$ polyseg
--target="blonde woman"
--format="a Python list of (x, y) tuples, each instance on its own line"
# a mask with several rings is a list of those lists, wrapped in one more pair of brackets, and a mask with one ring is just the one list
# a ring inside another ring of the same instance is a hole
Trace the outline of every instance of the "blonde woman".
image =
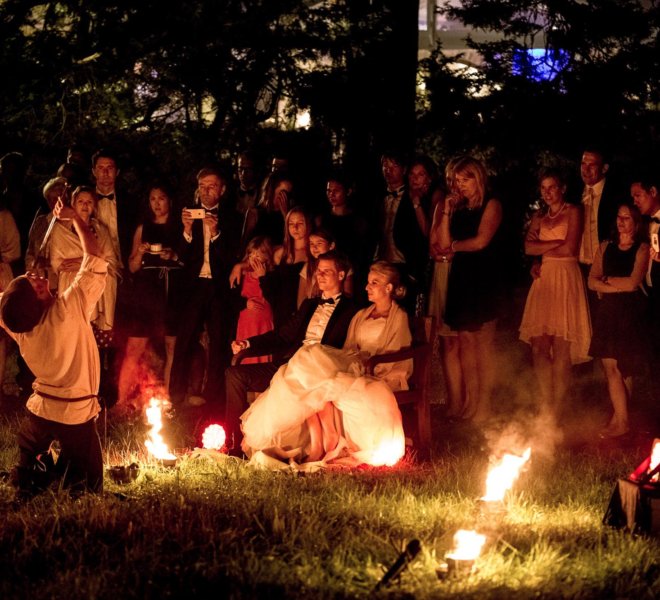
[(498, 200), (490, 196), (487, 187), (487, 173), (483, 163), (467, 155), (452, 162), (453, 173), (448, 194), (442, 211), (438, 235), (440, 250), (439, 254), (452, 262), (447, 284), (447, 295), (445, 311), (445, 323), (453, 330), (458, 332), (460, 362), (465, 381), (465, 400), (460, 416), (480, 424), (490, 416), (490, 399), (494, 381), (494, 340), (498, 310), (500, 282), (496, 252), (495, 237), (502, 220), (502, 207)]
[[(95, 190), (87, 186), (78, 186), (71, 195), (71, 206), (76, 213), (91, 230), (97, 239), (102, 257), (108, 261), (108, 275), (106, 279), (105, 289), (92, 314), (91, 321), (97, 330), (97, 339), (103, 339), (110, 336), (114, 325), (119, 257), (115, 253), (108, 229), (95, 217), (97, 198)], [(53, 229), (50, 245), (50, 254), (51, 266), (58, 276), (58, 289), (63, 290), (67, 289), (76, 277), (83, 259), (83, 250), (80, 239), (70, 222), (58, 222)]]

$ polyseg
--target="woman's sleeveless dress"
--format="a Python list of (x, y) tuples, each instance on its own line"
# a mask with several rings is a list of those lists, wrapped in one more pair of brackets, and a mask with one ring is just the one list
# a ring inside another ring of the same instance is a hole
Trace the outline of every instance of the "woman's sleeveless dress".
[[(616, 359), (618, 367), (624, 377), (645, 374), (648, 365), (649, 347), (646, 318), (647, 299), (640, 288), (632, 292), (605, 293), (597, 302), (593, 322), (593, 336), (589, 353), (594, 357)], [(627, 277), (632, 273), (639, 244), (634, 244), (629, 250), (621, 250), (616, 243), (608, 243), (603, 256), (603, 275), (610, 277)]]
[[(497, 319), (501, 297), (501, 279), (497, 256), (497, 233), (486, 248), (473, 252), (455, 252), (447, 280), (447, 293), (445, 311), (445, 322), (453, 331), (478, 331), (484, 323)], [(477, 209), (459, 208), (452, 216), (450, 228), (452, 239), (458, 241), (476, 237), (487, 203)]]
[[(519, 331), (521, 340), (530, 344), (531, 338), (546, 335), (559, 337), (571, 343), (570, 353), (573, 364), (589, 361), (589, 347), (591, 339), (591, 325), (585, 285), (576, 257), (551, 257), (543, 256), (540, 277), (534, 280), (529, 291)], [(541, 222), (539, 237), (541, 241), (565, 239), (568, 231), (568, 223), (566, 219), (554, 220), (546, 216)]]

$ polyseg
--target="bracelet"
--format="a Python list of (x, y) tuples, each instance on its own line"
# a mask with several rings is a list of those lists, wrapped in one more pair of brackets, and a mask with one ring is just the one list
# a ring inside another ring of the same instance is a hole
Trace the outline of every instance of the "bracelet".
[(450, 249), (452, 253), (454, 253), (456, 252), (455, 247), (455, 243), (456, 245), (457, 240), (453, 240), (450, 245)]

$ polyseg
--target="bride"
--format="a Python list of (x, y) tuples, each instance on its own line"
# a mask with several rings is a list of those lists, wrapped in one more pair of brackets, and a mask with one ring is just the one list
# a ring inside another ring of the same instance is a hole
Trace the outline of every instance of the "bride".
[(399, 271), (390, 263), (380, 261), (371, 265), (366, 288), (371, 305), (355, 314), (350, 324), (344, 348), (340, 350), (320, 344), (303, 346), (274, 376), (269, 387), (242, 416), (243, 450), (255, 462), (282, 467), (277, 459), (296, 463), (392, 465), (404, 455), (405, 445), (401, 416), (393, 391), (407, 389), (407, 381), (412, 371), (412, 360), (377, 365), (374, 377), (364, 375), (364, 363), (372, 355), (396, 351), (412, 344), (407, 315), (395, 300), (404, 297), (405, 289), (400, 283)]

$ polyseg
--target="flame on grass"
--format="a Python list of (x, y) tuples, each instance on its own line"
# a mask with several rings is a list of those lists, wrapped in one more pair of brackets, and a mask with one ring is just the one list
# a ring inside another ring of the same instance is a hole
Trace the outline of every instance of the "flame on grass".
[[(649, 468), (649, 472), (654, 470), (660, 463), (660, 441), (658, 441), (653, 446), (650, 458)], [(651, 479), (651, 481), (656, 482), (660, 481), (660, 473), (656, 473)]]
[(151, 427), (145, 445), (148, 451), (156, 458), (162, 460), (176, 460), (176, 456), (171, 452), (165, 443), (161, 434), (163, 426), (162, 413), (167, 401), (152, 397), (149, 401), (146, 411), (146, 415), (148, 423)]
[(403, 441), (392, 439), (393, 440), (384, 441), (378, 448), (373, 451), (369, 464), (373, 466), (393, 466), (402, 458), (405, 453), (405, 445)]
[(495, 502), (502, 501), (506, 492), (511, 488), (518, 477), (521, 469), (529, 459), (531, 454), (531, 448), (527, 448), (522, 456), (510, 454), (504, 454), (498, 463), (489, 470), (486, 482), (486, 493), (481, 499), (486, 502)]
[(473, 530), (467, 530), (461, 529), (456, 532), (453, 539), (454, 546), (444, 557), (448, 559), (459, 560), (475, 560), (480, 554), (483, 546), (486, 540), (486, 536)]
[(202, 442), (203, 448), (207, 449), (220, 450), (225, 445), (226, 439), (226, 434), (224, 428), (218, 424), (210, 424), (204, 431), (202, 435)]

